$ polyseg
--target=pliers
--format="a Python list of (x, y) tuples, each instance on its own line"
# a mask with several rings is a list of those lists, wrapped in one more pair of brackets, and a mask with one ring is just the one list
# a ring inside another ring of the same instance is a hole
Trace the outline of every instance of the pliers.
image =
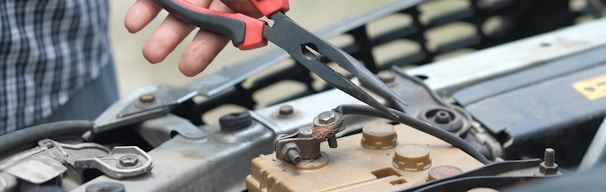
[(201, 28), (205, 30), (230, 37), (234, 46), (242, 50), (252, 49), (265, 46), (270, 41), (289, 53), (291, 57), (334, 87), (339, 89), (378, 110), (390, 115), (394, 115), (384, 106), (361, 88), (328, 66), (323, 60), (328, 59), (358, 78), (366, 87), (384, 97), (392, 104), (401, 109), (407, 105), (404, 101), (358, 61), (350, 55), (312, 34), (291, 20), (285, 13), (290, 8), (288, 0), (250, 0), (253, 5), (265, 16), (275, 22), (270, 27), (266, 21), (254, 18), (238, 13), (226, 13), (198, 7), (184, 0), (156, 0), (162, 7), (181, 20)]

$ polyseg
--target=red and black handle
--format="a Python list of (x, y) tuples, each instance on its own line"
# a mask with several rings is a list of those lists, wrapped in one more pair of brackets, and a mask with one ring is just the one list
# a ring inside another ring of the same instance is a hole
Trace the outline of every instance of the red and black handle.
[[(211, 10), (193, 5), (185, 0), (156, 0), (163, 8), (183, 21), (199, 27), (204, 30), (227, 36), (231, 39), (233, 44), (240, 49), (245, 50), (261, 47), (266, 45), (268, 41), (263, 38), (263, 29), (266, 24), (265, 21), (257, 19), (238, 13), (228, 13)], [(268, 16), (278, 11), (287, 11), (289, 7), (288, 0), (250, 0), (262, 14)]]

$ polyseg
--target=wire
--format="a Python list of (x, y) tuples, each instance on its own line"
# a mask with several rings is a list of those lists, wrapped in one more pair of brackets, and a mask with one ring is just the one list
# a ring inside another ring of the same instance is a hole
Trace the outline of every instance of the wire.
[(398, 117), (392, 116), (365, 105), (341, 105), (334, 109), (334, 111), (342, 113), (344, 115), (352, 114), (373, 116), (392, 120), (401, 123), (408, 125), (418, 130), (436, 137), (460, 149), (484, 164), (492, 163), (488, 159), (472, 146), (461, 138), (455, 135), (440, 128), (434, 126), (426, 122), (419, 120), (408, 115), (400, 111), (393, 109), (389, 108), (390, 112)]
[(90, 121), (80, 120), (71, 120), (69, 121), (62, 121), (38, 125), (19, 130), (0, 136), (0, 158), (8, 154), (13, 151), (16, 151), (25, 147), (29, 147), (34, 144), (39, 140), (45, 138), (55, 138), (60, 137), (64, 138), (67, 136), (81, 135), (83, 133), (89, 130), (93, 127), (94, 123)]

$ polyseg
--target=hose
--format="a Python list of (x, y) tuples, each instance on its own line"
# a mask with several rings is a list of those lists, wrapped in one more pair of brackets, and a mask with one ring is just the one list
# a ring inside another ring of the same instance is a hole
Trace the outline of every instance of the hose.
[(64, 137), (67, 135), (80, 135), (85, 132), (89, 130), (93, 127), (94, 123), (92, 121), (80, 120), (71, 120), (67, 121), (62, 121), (38, 125), (19, 130), (0, 136), (0, 157), (2, 157), (13, 151), (26, 147), (31, 146), (32, 143), (36, 143), (39, 139), (48, 138)]
[(335, 112), (339, 112), (345, 115), (351, 114), (364, 115), (379, 117), (392, 120), (401, 123), (408, 125), (418, 130), (436, 137), (460, 149), (484, 164), (492, 163), (488, 159), (472, 146), (464, 140), (457, 136), (438, 127), (432, 125), (426, 122), (419, 120), (408, 115), (400, 111), (393, 109), (389, 109), (391, 113), (396, 115), (397, 117), (392, 116), (384, 113), (373, 108), (369, 106), (363, 105), (341, 105), (334, 109)]

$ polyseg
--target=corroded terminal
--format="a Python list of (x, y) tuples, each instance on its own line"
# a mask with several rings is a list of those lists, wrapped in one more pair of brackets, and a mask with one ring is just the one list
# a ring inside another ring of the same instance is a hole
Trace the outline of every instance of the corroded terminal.
[(313, 129), (312, 137), (317, 140), (323, 141), (329, 138), (334, 137), (336, 133), (343, 130), (343, 123), (342, 114), (332, 111), (326, 111), (319, 114), (314, 120), (312, 125)]

